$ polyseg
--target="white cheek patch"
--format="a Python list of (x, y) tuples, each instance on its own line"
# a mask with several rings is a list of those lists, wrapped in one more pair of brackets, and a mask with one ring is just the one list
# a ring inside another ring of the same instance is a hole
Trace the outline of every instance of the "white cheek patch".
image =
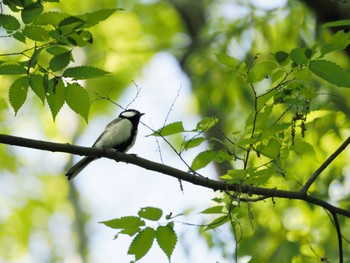
[(121, 143), (129, 139), (130, 135), (131, 137), (132, 124), (129, 120), (125, 119), (121, 119), (117, 124), (111, 125), (107, 127), (102, 136), (98, 142), (96, 142), (95, 147), (104, 148), (112, 148)]
[(126, 118), (131, 118), (137, 115), (137, 113), (133, 111), (128, 111), (124, 112), (120, 115)]

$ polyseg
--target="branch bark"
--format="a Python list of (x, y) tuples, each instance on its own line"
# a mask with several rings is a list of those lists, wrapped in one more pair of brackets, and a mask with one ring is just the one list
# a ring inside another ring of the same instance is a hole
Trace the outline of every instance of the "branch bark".
[(127, 154), (115, 151), (114, 149), (103, 149), (77, 146), (69, 144), (55, 143), (7, 135), (0, 134), (0, 143), (5, 144), (18, 146), (54, 152), (61, 152), (86, 156), (105, 157), (119, 162), (123, 162), (135, 165), (145, 169), (161, 173), (193, 184), (211, 189), (215, 191), (230, 191), (252, 195), (262, 196), (268, 198), (282, 198), (300, 200), (322, 207), (331, 213), (335, 213), (350, 218), (350, 211), (334, 206), (325, 201), (309, 195), (303, 191), (294, 191), (280, 190), (273, 188), (267, 188), (241, 184), (227, 184), (226, 182), (214, 180), (206, 177), (197, 176), (190, 172), (186, 172), (173, 167), (145, 159), (132, 154)]

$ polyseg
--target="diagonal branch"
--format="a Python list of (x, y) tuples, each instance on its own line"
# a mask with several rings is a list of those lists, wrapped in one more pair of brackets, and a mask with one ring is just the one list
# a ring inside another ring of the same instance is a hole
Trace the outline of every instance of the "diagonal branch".
[(193, 184), (217, 191), (230, 191), (252, 195), (263, 196), (267, 198), (280, 198), (300, 200), (322, 207), (331, 213), (335, 213), (350, 218), (350, 211), (334, 206), (324, 200), (316, 198), (299, 191), (294, 191), (280, 190), (273, 188), (256, 187), (256, 186), (237, 184), (229, 184), (225, 182), (211, 179), (207, 177), (197, 176), (190, 172), (186, 172), (170, 166), (148, 160), (137, 156), (133, 154), (127, 154), (115, 151), (114, 149), (106, 149), (83, 147), (67, 144), (49, 142), (18, 137), (0, 134), (0, 143), (54, 152), (61, 152), (87, 156), (104, 157), (118, 161), (128, 163), (150, 170), (164, 174)]
[(313, 174), (305, 184), (300, 191), (301, 193), (306, 194), (308, 190), (313, 183), (322, 172), (327, 168), (329, 164), (331, 164), (334, 160), (350, 143), (350, 135), (334, 153), (330, 155), (328, 159), (323, 163), (321, 165)]

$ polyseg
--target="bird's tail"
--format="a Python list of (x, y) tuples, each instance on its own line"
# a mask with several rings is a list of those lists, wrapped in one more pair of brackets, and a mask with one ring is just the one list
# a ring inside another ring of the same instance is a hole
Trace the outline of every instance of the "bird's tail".
[(70, 168), (66, 173), (66, 175), (68, 179), (69, 180), (73, 179), (76, 176), (85, 168), (88, 164), (96, 159), (95, 157), (85, 157), (82, 159)]

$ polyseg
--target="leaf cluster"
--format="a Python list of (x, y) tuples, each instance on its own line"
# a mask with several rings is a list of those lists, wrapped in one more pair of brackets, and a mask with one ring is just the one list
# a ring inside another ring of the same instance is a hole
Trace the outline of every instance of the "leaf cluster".
[[(57, 11), (44, 12), (44, 4), (48, 2), (59, 2), (58, 0), (44, 1), (33, 1), (29, 0), (24, 1), (8, 0), (1, 2), (13, 12), (9, 14), (0, 13), (0, 26), (9, 34), (3, 37), (11, 38), (30, 46), (26, 49), (16, 53), (2, 54), (3, 57), (19, 56), (21, 61), (9, 60), (0, 61), (0, 75), (10, 75), (18, 77), (9, 88), (9, 100), (16, 114), (23, 105), (30, 88), (42, 102), (47, 102), (54, 120), (63, 104), (67, 103), (70, 108), (80, 115), (87, 121), (91, 102), (88, 93), (78, 81), (106, 76), (109, 72), (98, 68), (86, 66), (77, 66), (69, 67), (70, 62), (74, 62), (73, 49), (93, 44), (93, 37), (89, 29), (100, 22), (105, 20), (119, 9), (103, 9), (81, 15), (73, 15)], [(21, 20), (17, 19), (16, 13), (20, 14)]]
[[(120, 230), (115, 236), (116, 240), (120, 234), (127, 235), (133, 238), (128, 250), (128, 254), (133, 255), (137, 261), (146, 255), (152, 246), (154, 241), (156, 240), (160, 248), (165, 254), (170, 262), (172, 254), (177, 242), (177, 235), (174, 230), (174, 223), (171, 219), (173, 218), (171, 214), (167, 215), (163, 218), (163, 210), (153, 207), (142, 207), (138, 212), (138, 216), (126, 216), (106, 221), (100, 222), (111, 228)], [(152, 226), (145, 223), (148, 222), (157, 224), (156, 226)], [(167, 221), (162, 223), (162, 219)]]

